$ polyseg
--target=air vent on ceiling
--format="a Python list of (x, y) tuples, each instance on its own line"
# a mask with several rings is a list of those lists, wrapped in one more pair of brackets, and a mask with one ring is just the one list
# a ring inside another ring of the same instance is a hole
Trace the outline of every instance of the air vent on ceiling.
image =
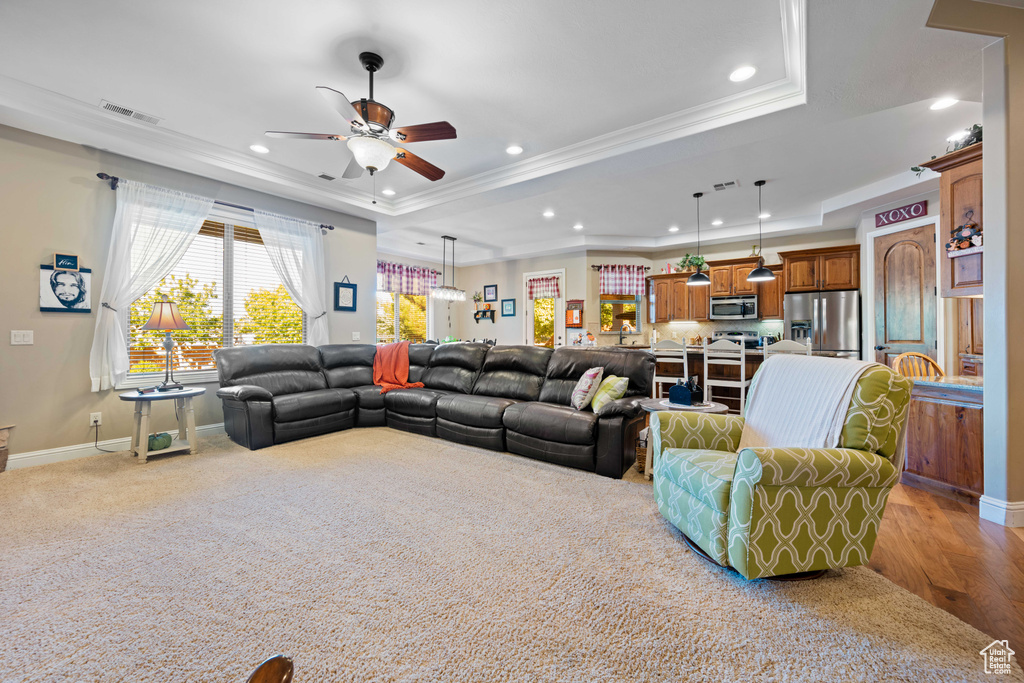
[(336, 179), (335, 177), (330, 175), (326, 173), (322, 173), (317, 176), (320, 178), (327, 181), (332, 181)]
[(719, 191), (729, 189), (733, 189), (739, 186), (739, 181), (727, 181), (720, 183), (714, 183), (714, 190)]
[(134, 109), (120, 105), (105, 100), (101, 100), (101, 108), (109, 112), (125, 117), (155, 125), (159, 124), (162, 119), (158, 117), (143, 113)]

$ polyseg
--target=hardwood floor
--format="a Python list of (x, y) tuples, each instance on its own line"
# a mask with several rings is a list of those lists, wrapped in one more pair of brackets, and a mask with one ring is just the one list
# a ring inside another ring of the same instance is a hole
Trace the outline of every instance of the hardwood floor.
[(897, 485), (891, 493), (869, 567), (899, 585), (997, 639), (1008, 639), (1012, 648), (1022, 652), (1024, 647), (1024, 528), (1008, 528), (980, 519), (977, 507), (904, 485)]

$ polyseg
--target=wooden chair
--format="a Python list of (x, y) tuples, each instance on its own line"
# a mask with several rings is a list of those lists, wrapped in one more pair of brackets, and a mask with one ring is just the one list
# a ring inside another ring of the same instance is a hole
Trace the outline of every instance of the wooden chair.
[(897, 356), (892, 363), (892, 369), (903, 376), (911, 378), (933, 376), (943, 377), (944, 373), (936, 361), (927, 355), (915, 352), (905, 352)]
[[(705, 394), (704, 399), (706, 403), (713, 401), (712, 387), (730, 387), (739, 389), (739, 412), (741, 416), (745, 414), (746, 392), (751, 383), (751, 377), (747, 377), (746, 349), (745, 345), (721, 339), (709, 344), (705, 337), (704, 348), (704, 384)], [(738, 378), (723, 379), (713, 377), (712, 370), (713, 365), (738, 367)]]
[(763, 354), (767, 360), (768, 355), (782, 353), (808, 355), (812, 355), (812, 347), (810, 338), (808, 338), (807, 343), (803, 344), (792, 340), (781, 340), (763, 348)]
[(247, 680), (247, 683), (291, 683), (293, 674), (293, 663), (291, 659), (283, 655), (276, 655), (263, 662), (250, 676)]
[[(651, 352), (656, 356), (656, 368), (652, 386), (652, 398), (659, 398), (663, 395), (661, 390), (664, 383), (674, 384), (678, 379), (688, 377), (687, 349), (685, 345), (671, 340), (664, 340), (652, 345)], [(682, 367), (673, 369), (681, 370), (681, 374), (672, 374), (668, 375), (660, 374), (660, 364), (670, 364)]]

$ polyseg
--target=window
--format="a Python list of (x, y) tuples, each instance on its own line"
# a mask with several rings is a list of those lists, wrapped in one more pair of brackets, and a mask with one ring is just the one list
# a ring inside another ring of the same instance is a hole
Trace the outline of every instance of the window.
[(414, 295), (377, 291), (376, 298), (376, 343), (389, 343), (398, 341), (425, 342), (431, 335), (431, 327), (429, 323), (430, 297), (423, 295)]
[(152, 380), (146, 373), (163, 372), (165, 365), (163, 344), (164, 332), (141, 329), (149, 318), (153, 303), (165, 295), (176, 303), (190, 329), (171, 332), (175, 343), (172, 362), (175, 373), (215, 371), (213, 353), (216, 349), (239, 345), (270, 343), (302, 343), (305, 339), (305, 317), (298, 305), (290, 298), (276, 274), (257, 230), (249, 227), (206, 221), (180, 261), (160, 283), (133, 303), (126, 321), (129, 352), (129, 387), (136, 380), (138, 387)]
[(640, 297), (631, 295), (620, 295), (602, 294), (600, 300), (601, 332), (618, 334), (624, 325), (628, 326), (627, 333), (639, 333), (641, 318), (638, 313), (640, 309)]

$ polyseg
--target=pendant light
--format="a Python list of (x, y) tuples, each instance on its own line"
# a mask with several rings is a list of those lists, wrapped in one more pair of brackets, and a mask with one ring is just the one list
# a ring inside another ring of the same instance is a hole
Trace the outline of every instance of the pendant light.
[(759, 245), (758, 249), (759, 259), (759, 263), (758, 267), (750, 272), (747, 277), (747, 282), (760, 282), (771, 281), (775, 279), (775, 274), (769, 269), (764, 266), (764, 259), (761, 255), (762, 249), (762, 237), (761, 216), (763, 215), (761, 203), (761, 199), (762, 187), (766, 184), (766, 180), (759, 180), (754, 183), (758, 188), (758, 211), (759, 233)]
[[(442, 236), (443, 244), (442, 277), (442, 284), (430, 291), (432, 298), (450, 302), (455, 301), (465, 301), (466, 297), (466, 291), (454, 287), (454, 245), (456, 238), (449, 236)], [(451, 241), (452, 251), (452, 286), (447, 285), (446, 268), (447, 245)]]
[[(698, 266), (697, 272), (688, 277), (686, 284), (689, 286), (706, 286), (710, 285), (710, 279), (707, 274), (701, 272), (700, 266)], [(704, 193), (698, 192), (693, 195), (696, 200), (697, 234), (697, 256), (701, 256), (700, 247), (700, 230), (699, 207), (699, 200)]]

